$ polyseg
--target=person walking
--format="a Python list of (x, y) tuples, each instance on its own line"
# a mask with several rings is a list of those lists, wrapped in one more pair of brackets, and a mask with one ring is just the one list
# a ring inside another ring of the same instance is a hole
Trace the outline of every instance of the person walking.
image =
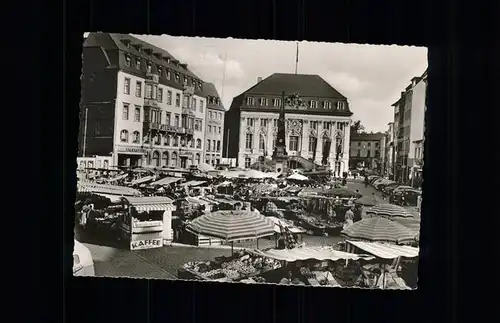
[(368, 187), (369, 182), (368, 178), (369, 177), (365, 175), (364, 180), (365, 188)]
[(343, 228), (344, 229), (348, 228), (348, 227), (354, 223), (354, 215), (353, 208), (355, 207), (350, 207), (352, 208), (348, 209), (345, 215), (345, 222)]

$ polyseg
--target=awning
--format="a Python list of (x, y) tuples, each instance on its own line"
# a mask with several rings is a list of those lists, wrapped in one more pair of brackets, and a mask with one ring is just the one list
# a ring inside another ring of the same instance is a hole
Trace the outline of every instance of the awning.
[(125, 200), (139, 212), (160, 211), (174, 211), (176, 208), (171, 199), (166, 197), (126, 197)]
[(176, 177), (166, 177), (151, 183), (150, 185), (169, 185), (171, 184), (182, 180), (182, 178)]
[(347, 240), (346, 243), (351, 245), (377, 257), (385, 259), (392, 259), (400, 257), (411, 258), (418, 257), (419, 253), (419, 248), (408, 246), (396, 245), (392, 244), (388, 244), (373, 242), (353, 241)]
[(154, 180), (155, 177), (151, 175), (152, 176), (148, 176), (137, 179), (131, 182), (132, 185), (136, 185), (145, 183), (149, 181)]
[(120, 175), (114, 178), (108, 180), (108, 182), (112, 182), (120, 180), (128, 177), (128, 174), (123, 174), (121, 175)]
[(141, 192), (135, 189), (123, 186), (109, 185), (103, 184), (99, 184), (92, 182), (77, 182), (77, 192), (83, 192), (98, 193), (114, 195), (129, 195), (127, 196), (141, 195)]
[(189, 187), (198, 186), (202, 184), (206, 183), (206, 181), (190, 181), (180, 184), (180, 186), (187, 186)]
[(336, 250), (330, 247), (299, 247), (292, 249), (284, 249), (280, 250), (276, 249), (272, 249), (264, 251), (260, 250), (253, 251), (262, 256), (282, 261), (293, 262), (300, 260), (321, 260), (319, 261), (330, 260), (334, 261), (341, 260), (356, 260), (361, 259), (370, 260), (375, 258), (368, 256), (349, 253)]

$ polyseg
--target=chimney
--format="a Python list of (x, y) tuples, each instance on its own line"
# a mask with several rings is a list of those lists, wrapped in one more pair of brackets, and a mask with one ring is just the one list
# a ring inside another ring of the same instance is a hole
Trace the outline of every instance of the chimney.
[(257, 79), (257, 83), (260, 83), (262, 81), (262, 77), (258, 77)]

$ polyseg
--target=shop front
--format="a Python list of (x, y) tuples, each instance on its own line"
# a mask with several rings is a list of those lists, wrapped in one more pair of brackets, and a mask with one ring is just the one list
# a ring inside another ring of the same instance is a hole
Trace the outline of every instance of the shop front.
[(172, 222), (172, 212), (176, 209), (171, 199), (164, 197), (128, 197), (122, 199), (122, 203), (123, 211), (119, 219), (119, 226), (121, 238), (129, 243), (130, 250), (136, 250), (156, 248), (162, 247), (165, 244), (171, 243), (173, 239)]
[(145, 149), (138, 147), (116, 147), (116, 166), (133, 167), (139, 167), (143, 166), (143, 160), (146, 153)]

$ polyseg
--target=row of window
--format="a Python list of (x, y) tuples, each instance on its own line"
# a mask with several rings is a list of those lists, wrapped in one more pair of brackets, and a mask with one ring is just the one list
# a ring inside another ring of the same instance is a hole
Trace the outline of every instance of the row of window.
[(209, 111), (208, 113), (209, 115), (209, 119), (221, 120), (223, 119), (223, 115), (222, 112)]
[[(182, 126), (197, 131), (203, 131), (203, 126), (201, 119), (187, 118), (184, 116), (181, 117), (179, 114), (175, 114), (174, 119), (174, 126), (178, 127)], [(150, 118), (149, 122), (160, 124), (162, 124), (163, 116), (163, 111), (150, 110)], [(122, 115), (122, 119), (127, 121), (130, 120), (130, 103), (123, 103)], [(135, 122), (141, 122), (141, 106), (135, 105), (134, 109), (133, 120)], [(166, 111), (165, 116), (165, 125), (172, 125), (171, 113)], [(219, 131), (220, 134), (220, 128)]]
[[(315, 108), (332, 109), (332, 102), (327, 100), (322, 101), (314, 100), (308, 100), (308, 108)], [(249, 106), (268, 106), (268, 98), (262, 98), (246, 97), (246, 104)], [(277, 107), (281, 106), (281, 98), (274, 98), (271, 100), (271, 104), (273, 107)], [(336, 110), (345, 110), (345, 102), (341, 101), (336, 101)]]
[[(179, 147), (177, 146), (185, 147), (189, 145), (190, 148), (195, 148), (195, 140), (190, 140), (189, 142), (185, 139), (178, 136), (173, 136), (169, 135), (161, 136), (157, 136), (153, 137), (153, 144), (158, 146), (162, 144), (162, 136), (163, 138), (163, 145), (168, 146)], [(221, 140), (213, 140), (207, 139), (206, 144), (206, 151), (221, 152)], [(130, 138), (128, 130), (122, 130), (120, 134), (120, 141), (123, 143), (129, 143)], [(141, 142), (140, 132), (134, 130), (131, 137), (131, 143), (140, 144)], [(201, 139), (196, 139), (196, 148), (201, 150)], [(145, 139), (143, 143), (149, 143), (149, 139)]]
[[(160, 78), (164, 78), (168, 80), (173, 80), (178, 83), (187, 86), (192, 86), (200, 90), (202, 89), (202, 82), (186, 75), (182, 75), (178, 72), (164, 66), (157, 65), (147, 60), (145, 63), (147, 73), (154, 73), (158, 74)], [(132, 56), (128, 54), (125, 54), (125, 65), (129, 67), (134, 67), (138, 70), (141, 70), (143, 59), (139, 57), (132, 58)], [(178, 68), (181, 67), (187, 68), (187, 64), (182, 64), (178, 61), (168, 57), (164, 57), (166, 64), (174, 64), (174, 66)], [(140, 46), (136, 45), (136, 49), (147, 54), (149, 50), (142, 51)], [(158, 54), (158, 58), (163, 57)]]
[[(322, 123), (323, 127), (323, 129), (327, 130), (331, 130), (331, 125), (335, 122), (331, 121), (310, 121), (309, 124), (311, 129), (317, 130), (320, 123)], [(255, 126), (255, 122), (258, 118), (246, 118), (247, 122), (246, 124), (251, 127)], [(260, 127), (262, 127), (267, 128), (268, 124), (268, 119), (260, 119)], [(336, 122), (336, 127), (338, 131), (339, 130), (343, 131), (344, 127), (344, 123), (340, 122)], [(277, 127), (278, 123), (278, 119), (272, 119), (274, 128), (275, 127)]]
[(217, 134), (221, 134), (222, 132), (222, 130), (220, 126), (214, 126), (208, 125), (207, 130), (208, 133), (212, 133), (213, 130), (213, 133)]
[[(174, 151), (169, 155), (168, 151), (164, 151), (161, 155), (161, 160), (160, 158), (160, 154), (158, 151), (154, 151), (152, 155), (152, 165), (159, 167), (162, 166), (167, 166), (176, 167), (181, 165), (178, 165), (178, 156), (177, 152)], [(201, 159), (201, 155), (197, 152), (193, 157), (193, 163), (198, 164), (199, 164)]]
[[(377, 149), (380, 145), (380, 143), (379, 142), (375, 142), (375, 146)], [(367, 142), (366, 145), (366, 147), (371, 147), (372, 142), (371, 144), (371, 142)], [(360, 148), (362, 143), (358, 141), (357, 144), (358, 148), (359, 146)]]
[[(164, 100), (164, 89), (158, 85), (146, 84), (146, 89), (144, 95), (146, 99), (152, 99), (156, 100), (162, 104)], [(200, 99), (198, 102), (196, 98), (184, 95), (183, 99), (185, 106), (191, 106), (192, 109), (197, 109), (198, 107), (200, 113), (203, 113), (204, 107), (204, 101)], [(131, 78), (124, 78), (124, 94), (130, 95), (131, 91)], [(136, 81), (135, 96), (141, 98), (142, 96), (142, 81)], [(167, 105), (172, 105), (173, 94), (171, 90), (166, 90), (166, 96), (165, 101)], [(180, 107), (181, 103), (181, 94), (176, 92), (175, 97), (175, 107)], [(191, 100), (190, 105), (189, 100)]]
[[(289, 142), (287, 148), (290, 151), (299, 151), (299, 136), (289, 136)], [(252, 149), (253, 145), (254, 135), (247, 132), (245, 140), (245, 149)], [(314, 152), (317, 148), (317, 137), (309, 137), (308, 150), (310, 152)], [(266, 141), (264, 136), (260, 135), (259, 138), (259, 150), (266, 150)], [(336, 146), (343, 147), (343, 142), (341, 138), (336, 138)], [(272, 150), (276, 145), (276, 136), (273, 136)], [(323, 145), (326, 141), (326, 138), (323, 139)]]
[[(154, 151), (152, 155), (152, 165), (157, 167), (164, 166), (170, 166), (174, 167), (181, 166), (178, 163), (178, 156), (177, 152), (173, 152), (169, 155), (168, 151), (162, 152), (160, 160), (160, 154), (158, 151)], [(205, 163), (210, 164), (214, 166), (220, 164), (220, 159), (213, 155), (205, 154)], [(201, 156), (198, 152), (193, 157), (192, 164), (200, 164)]]

